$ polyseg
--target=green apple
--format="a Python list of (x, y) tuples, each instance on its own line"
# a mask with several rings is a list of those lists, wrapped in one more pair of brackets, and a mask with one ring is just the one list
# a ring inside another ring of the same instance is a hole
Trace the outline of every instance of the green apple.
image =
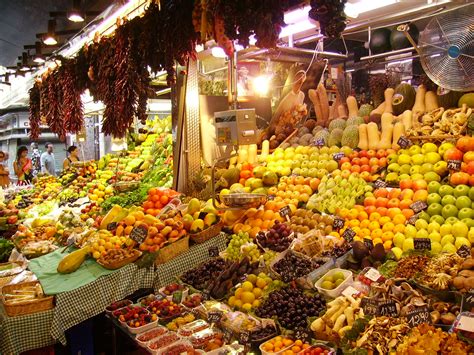
[(443, 206), (450, 205), (455, 205), (456, 203), (456, 198), (454, 196), (450, 195), (446, 195), (441, 198), (441, 203)]
[(467, 196), (459, 196), (456, 200), (456, 207), (459, 209), (466, 208), (470, 208), (472, 204), (471, 199)]
[(407, 224), (405, 228), (405, 237), (413, 239), (416, 235), (417, 231), (417, 228), (414, 226), (410, 224)]
[(412, 239), (405, 239), (403, 243), (403, 248), (402, 248), (404, 252), (415, 249), (414, 248), (414, 240)]
[(407, 165), (411, 163), (411, 159), (410, 155), (406, 154), (400, 154), (398, 158), (398, 164), (403, 165)]
[(474, 200), (474, 187), (473, 185), (470, 189), (468, 196), (469, 196), (471, 200)]
[[(472, 218), (465, 218), (461, 219), (462, 222), (466, 224), (469, 228), (474, 227), (474, 219)], [(471, 208), (471, 213), (474, 213), (474, 210), (473, 212)], [(459, 214), (458, 215), (459, 217)]]
[[(397, 163), (398, 159), (398, 155), (395, 153), (390, 154), (387, 158), (387, 160), (388, 164)], [(351, 151), (350, 155), (352, 153), (352, 149)]]
[(471, 227), (468, 233), (468, 240), (472, 243), (474, 243), (474, 227)]
[(443, 185), (439, 188), (438, 193), (443, 197), (447, 195), (453, 195), (454, 191), (454, 188), (449, 185)]
[(335, 160), (331, 160), (327, 162), (326, 169), (329, 171), (327, 172), (331, 172), (337, 169), (338, 168), (338, 164)]
[(442, 237), (446, 236), (451, 234), (452, 226), (453, 225), (447, 224), (442, 224), (439, 231)]
[(435, 215), (430, 218), (430, 222), (436, 222), (440, 225), (443, 225), (445, 223), (445, 219), (440, 215)]
[(470, 219), (473, 217), (473, 210), (470, 208), (464, 208), (460, 209), (457, 216), (459, 220)]
[(435, 231), (435, 232), (430, 233), (428, 236), (429, 239), (433, 242), (439, 242), (441, 241), (441, 237), (440, 233)]
[(424, 159), (425, 163), (429, 163), (434, 165), (435, 164), (440, 161), (441, 161), (441, 156), (436, 152), (430, 152), (426, 154), (425, 153)]
[(400, 181), (405, 179), (409, 179), (411, 178), (409, 174), (401, 174), (400, 173), (399, 178)]
[(435, 241), (432, 241), (431, 244), (431, 253), (432, 255), (436, 255), (440, 253), (442, 251), (442, 247), (440, 243)]
[(447, 244), (454, 244), (455, 239), (453, 235), (451, 234), (447, 234), (442, 237), (441, 242), (440, 242), (442, 246), (446, 245)]
[(423, 211), (419, 213), (419, 217), (418, 218), (427, 221), (425, 222), (429, 222), (431, 217), (426, 211)]
[(429, 205), (436, 203), (439, 204), (441, 201), (441, 196), (439, 194), (435, 193), (429, 193), (427, 197), (427, 201), (426, 201), (428, 204)]
[(438, 150), (438, 153), (442, 156), (443, 156), (445, 152), (449, 149), (454, 148), (455, 146), (454, 144), (449, 142), (444, 142), (446, 143), (441, 144)]
[(433, 170), (433, 164), (429, 163), (423, 163), (421, 167), (421, 171), (419, 171), (423, 174), (427, 174), (426, 173), (434, 171)]
[(471, 247), (471, 243), (470, 242), (467, 238), (463, 237), (456, 237), (455, 244), (456, 249), (458, 249), (463, 245), (465, 245), (470, 248)]
[(438, 193), (439, 189), (441, 186), (440, 182), (436, 181), (431, 181), (428, 183), (427, 190), (429, 194)]
[(391, 250), (394, 255), (397, 261), (398, 260), (402, 257), (403, 251), (400, 247), (393, 247)]
[(398, 232), (394, 235), (393, 240), (393, 244), (397, 247), (401, 248), (403, 247), (403, 243), (405, 239), (405, 235), (404, 237), (403, 233)]
[(422, 154), (426, 154), (432, 152), (437, 152), (438, 150), (438, 146), (437, 148), (436, 144), (428, 142), (429, 143), (424, 143), (422, 146)]
[(446, 174), (448, 170), (447, 167), (447, 162), (443, 161), (440, 161), (433, 165), (433, 171), (442, 176), (442, 175)]
[(435, 232), (439, 232), (441, 225), (435, 221), (430, 221), (429, 225), (428, 226), (428, 232), (430, 233)]
[(432, 203), (428, 205), (427, 212), (430, 216), (441, 215), (443, 207), (441, 204), (437, 203)]
[(452, 227), (452, 234), (456, 236), (456, 238), (461, 237), (466, 237), (468, 233), (469, 229), (467, 225), (462, 222), (458, 221), (459, 222), (454, 223)]
[(452, 216), (445, 219), (447, 220), (444, 222), (452, 225), (457, 222), (458, 222), (458, 220), (456, 216)]
[(413, 165), (410, 169), (410, 173), (412, 176), (416, 174), (422, 174), (420, 173), (421, 169), (421, 166), (419, 165)]
[(428, 229), (428, 225), (429, 225), (427, 221), (423, 219), (419, 219), (415, 222), (415, 226), (417, 230), (418, 231), (422, 229)]
[(397, 163), (392, 163), (388, 165), (387, 170), (389, 172), (399, 172), (400, 170), (400, 165)]
[(419, 230), (418, 230), (416, 235), (415, 238), (415, 239), (418, 238), (428, 238), (429, 234), (426, 229), (421, 229)]
[(411, 157), (411, 161), (413, 165), (419, 165), (421, 166), (424, 162), (424, 158), (423, 154), (416, 154), (412, 156)]
[(421, 147), (415, 144), (413, 145), (408, 149), (408, 153), (412, 156), (419, 154), (421, 154)]
[(424, 180), (428, 182), (432, 182), (435, 181), (439, 182), (441, 179), (441, 177), (436, 173), (432, 171), (424, 174)]
[(423, 180), (424, 178), (424, 176), (420, 173), (416, 173), (411, 175), (411, 179), (414, 181), (419, 180)]
[(399, 177), (397, 173), (395, 172), (391, 172), (386, 175), (385, 180), (388, 183), (398, 183), (399, 179)]
[(469, 186), (460, 184), (462, 185), (457, 185), (454, 190), (454, 196), (457, 197), (464, 196), (468, 196), (470, 191), (470, 190)]
[(411, 165), (409, 164), (403, 164), (399, 166), (401, 167), (400, 168), (399, 173), (402, 174), (408, 174), (410, 173)]

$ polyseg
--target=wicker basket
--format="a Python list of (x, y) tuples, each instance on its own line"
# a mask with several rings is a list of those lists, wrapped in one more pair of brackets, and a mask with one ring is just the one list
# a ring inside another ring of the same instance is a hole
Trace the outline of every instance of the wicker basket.
[(222, 227), (222, 224), (223, 223), (219, 222), (202, 231), (197, 233), (191, 234), (190, 235), (191, 240), (195, 243), (199, 243), (197, 244), (203, 243), (212, 238), (218, 235), (221, 231)]
[(186, 237), (181, 238), (175, 242), (166, 246), (159, 250), (159, 252), (155, 261), (155, 265), (163, 264), (167, 262), (189, 250), (189, 236), (184, 236)]
[(103, 263), (99, 258), (97, 261), (98, 264), (107, 269), (112, 270), (118, 269), (135, 261), (143, 254), (139, 251), (134, 249), (134, 253), (131, 257), (114, 262), (110, 263)]
[(3, 286), (2, 291), (2, 300), (5, 311), (7, 315), (11, 317), (39, 312), (48, 310), (53, 308), (55, 306), (53, 304), (54, 296), (47, 296), (22, 303), (18, 304), (6, 304), (5, 302), (4, 295), (26, 287), (34, 286), (40, 283), (37, 281), (31, 281), (23, 283)]

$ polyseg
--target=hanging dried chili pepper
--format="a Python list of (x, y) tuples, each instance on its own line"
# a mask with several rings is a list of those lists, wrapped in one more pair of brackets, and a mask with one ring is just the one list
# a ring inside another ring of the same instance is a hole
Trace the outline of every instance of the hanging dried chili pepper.
[(64, 125), (64, 130), (69, 133), (76, 133), (80, 132), (84, 124), (83, 113), (83, 104), (81, 98), (82, 91), (78, 86), (80, 82), (77, 77), (75, 69), (75, 60), (67, 60), (65, 59), (58, 71), (59, 82), (62, 92), (63, 99), (61, 102), (61, 111), (63, 115)]
[(40, 125), (41, 121), (40, 110), (40, 83), (36, 81), (33, 87), (29, 91), (29, 113), (30, 131), (29, 135), (32, 140), (38, 139), (40, 132)]

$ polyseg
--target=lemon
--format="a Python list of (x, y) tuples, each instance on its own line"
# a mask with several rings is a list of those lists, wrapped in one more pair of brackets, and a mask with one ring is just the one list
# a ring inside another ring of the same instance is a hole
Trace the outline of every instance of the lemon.
[(252, 292), (246, 291), (244, 292), (243, 293), (241, 299), (243, 303), (247, 303), (251, 304), (255, 300), (255, 296)]
[(228, 301), (229, 306), (233, 307), (235, 303), (236, 299), (236, 297), (235, 296), (231, 296)]
[[(249, 281), (245, 281), (242, 285), (242, 289), (245, 291), (252, 291), (253, 289), (253, 284)], [(258, 284), (258, 279), (257, 282)]]
[(248, 312), (249, 311), (252, 309), (252, 304), (248, 303), (244, 303), (242, 307), (243, 310)]
[(236, 299), (238, 300), (235, 300), (234, 305), (234, 307), (239, 309), (242, 308), (243, 303), (242, 302), (240, 299)]
[(244, 292), (243, 288), (240, 288), (240, 287), (236, 289), (235, 293), (235, 297), (238, 299), (240, 299), (243, 292)]

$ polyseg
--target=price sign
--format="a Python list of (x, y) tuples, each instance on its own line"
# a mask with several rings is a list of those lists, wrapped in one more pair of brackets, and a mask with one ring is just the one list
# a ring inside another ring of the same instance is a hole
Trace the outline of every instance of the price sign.
[(223, 336), (224, 340), (226, 343), (230, 343), (231, 341), (233, 336), (231, 331), (226, 328), (223, 328)]
[(415, 250), (431, 250), (431, 240), (428, 238), (415, 238), (414, 241), (414, 246)]
[(272, 194), (270, 194), (267, 196), (267, 200), (270, 201), (271, 201), (275, 200), (276, 196)]
[(374, 246), (373, 243), (372, 239), (366, 238), (364, 238), (364, 241), (363, 241), (365, 245), (366, 245), (369, 250), (373, 249)]
[(377, 315), (394, 317), (398, 316), (398, 313), (395, 301), (391, 300), (386, 300), (388, 301), (381, 301), (378, 303), (377, 314)]
[(348, 286), (343, 292), (342, 290), (342, 295), (347, 296), (345, 297), (356, 295), (360, 293), (358, 290), (351, 286)]
[(424, 210), (428, 207), (427, 203), (423, 201), (416, 201), (410, 205), (410, 208), (413, 210), (415, 214), (420, 212)]
[(357, 233), (350, 228), (348, 228), (343, 232), (342, 236), (348, 243), (352, 243), (353, 241), (353, 239), (356, 234)]
[(413, 328), (420, 324), (425, 323), (431, 324), (431, 318), (430, 313), (426, 307), (422, 307), (408, 313), (407, 315), (408, 325)]
[(334, 152), (333, 157), (334, 160), (339, 162), (345, 155), (343, 152), (337, 152), (339, 153), (335, 153)]
[(108, 224), (106, 228), (108, 231), (112, 231), (117, 229), (117, 222), (112, 222)]
[(220, 322), (221, 319), (223, 315), (223, 312), (221, 311), (212, 311), (208, 312), (208, 321), (211, 323), (216, 323)]
[(461, 315), (459, 319), (459, 321), (455, 327), (455, 331), (458, 330), (466, 331), (467, 332), (474, 333), (474, 319), (471, 313), (466, 315)]
[(146, 238), (147, 237), (148, 231), (146, 227), (142, 225), (137, 225), (139, 226), (134, 227), (130, 233), (130, 238), (139, 244), (141, 244)]
[(289, 206), (285, 206), (280, 209), (279, 214), (283, 217), (284, 217), (290, 214), (291, 212), (291, 210)]
[(377, 189), (382, 188), (386, 188), (388, 184), (386, 183), (388, 182), (386, 182), (381, 179), (378, 179), (374, 181), (374, 187)]
[(174, 302), (176, 304), (180, 304), (182, 300), (183, 294), (181, 290), (177, 290), (179, 291), (175, 291), (172, 295), (172, 302)]
[(462, 168), (461, 167), (462, 161), (458, 160), (448, 160), (447, 163), (447, 167), (449, 170), (458, 171)]
[(415, 225), (415, 224), (418, 219), (420, 214), (418, 213), (419, 214), (415, 214), (409, 218), (406, 222), (406, 224), (408, 224)]
[(469, 257), (471, 253), (470, 250), (470, 249), (467, 245), (463, 245), (457, 250), (457, 254), (462, 257), (465, 258)]
[(413, 143), (406, 137), (405, 136), (401, 136), (397, 142), (398, 145), (403, 149), (404, 149), (411, 146)]
[(336, 216), (333, 221), (333, 228), (337, 230), (342, 229), (344, 227), (345, 221), (343, 218), (339, 217)]
[(314, 145), (318, 147), (321, 147), (325, 145), (325, 142), (323, 138), (318, 138), (320, 139), (315, 140)]
[(239, 343), (242, 345), (246, 346), (250, 345), (251, 341), (250, 343), (251, 336), (250, 338), (250, 332), (246, 330), (244, 330), (239, 333)]
[(377, 313), (378, 307), (378, 303), (375, 299), (364, 297), (361, 301), (361, 306), (363, 310), (365, 315), (376, 315)]
[(474, 289), (472, 289), (467, 292), (467, 293), (463, 295), (463, 310), (468, 311), (470, 312), (474, 307)]
[(219, 250), (217, 246), (211, 246), (213, 247), (209, 247), (208, 250), (209, 257), (215, 257), (219, 256)]
[(295, 330), (295, 338), (300, 340), (304, 342), (310, 342), (311, 338), (311, 336), (308, 330), (303, 328), (299, 328)]
[(370, 280), (374, 282), (378, 281), (381, 275), (379, 271), (377, 269), (373, 268), (369, 268), (369, 269), (365, 274), (364, 276)]

